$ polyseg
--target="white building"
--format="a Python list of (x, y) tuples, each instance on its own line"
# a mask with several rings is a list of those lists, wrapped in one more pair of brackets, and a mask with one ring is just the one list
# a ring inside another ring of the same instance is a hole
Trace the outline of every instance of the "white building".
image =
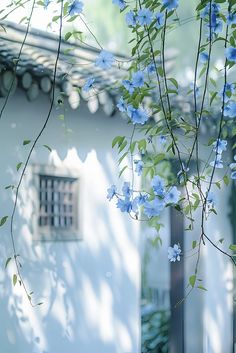
[[(140, 231), (140, 225), (124, 215), (106, 200), (106, 190), (113, 183), (118, 184), (117, 155), (111, 148), (111, 141), (115, 135), (130, 135), (131, 128), (115, 110), (116, 92), (108, 87), (125, 74), (124, 70), (113, 69), (105, 73), (93, 65), (97, 52), (90, 49), (63, 42), (56, 82), (55, 104), (48, 124), (33, 153), (21, 186), (14, 224), (14, 237), (22, 266), (22, 274), (29, 291), (33, 291), (33, 303), (44, 301), (42, 305), (32, 309), (20, 285), (12, 286), (12, 276), (15, 271), (13, 261), (4, 269), (5, 261), (12, 253), (9, 220), (0, 230), (1, 238), (0, 305), (1, 319), (0, 340), (3, 353), (79, 353), (141, 353), (140, 336), (141, 259), (144, 234), (149, 234), (149, 230)], [(0, 182), (0, 217), (12, 215), (14, 192), (5, 186), (17, 184), (24, 164), (17, 170), (20, 162), (24, 163), (34, 140), (42, 127), (49, 111), (54, 65), (58, 43), (56, 38), (46, 33), (32, 30), (28, 36), (18, 63), (11, 96), (0, 120), (1, 167)], [(208, 245), (204, 249), (201, 265), (201, 274), (208, 292), (194, 291), (179, 308), (171, 310), (170, 353), (233, 353), (233, 272), (232, 263)], [(185, 292), (189, 277), (193, 272), (193, 258), (187, 258), (177, 264), (169, 265), (167, 257), (167, 247), (175, 242), (181, 242), (185, 250), (191, 248), (192, 240), (198, 238), (198, 228), (192, 234), (184, 231), (183, 220), (173, 212), (163, 215), (164, 228), (162, 232), (163, 244), (161, 249), (149, 249), (150, 260), (148, 264), (146, 285), (151, 289), (154, 301), (162, 308), (168, 308), (170, 291), (172, 304)], [(12, 72), (26, 29), (7, 23), (5, 32), (1, 32), (0, 53), (1, 73), (0, 77), (1, 107), (3, 107), (12, 77)], [(230, 187), (220, 200), (220, 211), (217, 220), (213, 216), (208, 223), (209, 232), (215, 241), (223, 237), (227, 245), (232, 243), (233, 233), (228, 219)], [(89, 97), (77, 90), (91, 74), (96, 77), (96, 92)], [(27, 139), (32, 142), (23, 144)]]

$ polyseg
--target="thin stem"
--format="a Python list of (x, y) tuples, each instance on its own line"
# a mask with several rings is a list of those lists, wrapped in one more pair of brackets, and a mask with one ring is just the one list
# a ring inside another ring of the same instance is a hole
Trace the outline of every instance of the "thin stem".
[(3, 113), (7, 105), (14, 82), (16, 77), (16, 73), (20, 59), (25, 43), (28, 35), (32, 17), (36, 1), (37, 0), (33, 0), (33, 4), (32, 5), (28, 22), (26, 30), (25, 35), (22, 42), (19, 53), (16, 59), (15, 60), (15, 64), (13, 73), (13, 77), (8, 91), (2, 108), (0, 112), (0, 120), (1, 120)]
[[(52, 86), (52, 98), (48, 113), (44, 123), (36, 138), (33, 143), (28, 155), (22, 171), (20, 177), (19, 181), (17, 185), (13, 209), (10, 220), (10, 232), (13, 251), (15, 264), (16, 266), (18, 277), (19, 277), (25, 292), (28, 298), (30, 298), (29, 294), (21, 274), (19, 262), (18, 263), (14, 237), (14, 233), (13, 229), (15, 214), (18, 202), (19, 192), (23, 179), (31, 157), (36, 145), (44, 131), (47, 125), (50, 118), (54, 103), (55, 99), (55, 89), (57, 70), (60, 53), (62, 37), (63, 9), (63, 0), (61, 0), (60, 23), (59, 32), (58, 45), (57, 54), (54, 67), (54, 72)], [(30, 299), (30, 305), (34, 306), (31, 301)]]

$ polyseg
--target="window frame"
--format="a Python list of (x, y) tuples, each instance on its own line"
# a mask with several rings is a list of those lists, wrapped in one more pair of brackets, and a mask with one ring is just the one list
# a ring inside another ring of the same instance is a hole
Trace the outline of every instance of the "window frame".
[[(33, 241), (75, 241), (82, 240), (82, 235), (81, 224), (82, 220), (81, 193), (81, 175), (77, 169), (63, 166), (41, 165), (31, 165), (32, 179), (33, 192), (34, 204), (34, 210), (32, 219), (33, 225)], [(67, 178), (71, 178), (76, 179), (77, 184), (74, 191), (75, 195), (75, 226), (69, 229), (55, 228), (50, 226), (46, 227), (40, 227), (39, 223), (40, 211), (40, 176), (50, 177)]]

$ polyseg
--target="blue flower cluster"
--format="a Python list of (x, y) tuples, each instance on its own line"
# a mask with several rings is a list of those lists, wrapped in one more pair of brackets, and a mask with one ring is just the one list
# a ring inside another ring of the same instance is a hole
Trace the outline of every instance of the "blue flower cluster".
[(232, 95), (236, 93), (236, 89), (235, 84), (231, 83), (226, 83), (226, 84), (219, 93), (219, 97), (221, 97), (222, 101), (224, 96), (224, 101), (225, 103), (229, 102), (230, 99)]
[(232, 25), (236, 25), (236, 12), (232, 13), (230, 13), (227, 17), (227, 23), (229, 26)]
[(132, 79), (130, 80), (124, 80), (122, 81), (123, 85), (127, 91), (131, 94), (133, 94), (136, 88), (140, 88), (144, 86), (145, 82), (145, 75), (143, 71), (139, 70), (139, 71), (133, 73), (132, 75)]
[(220, 5), (213, 2), (212, 1), (211, 6), (209, 2), (200, 14), (201, 18), (208, 24), (206, 26), (208, 31), (209, 37), (209, 38), (213, 39), (213, 36), (215, 36), (222, 32), (223, 28), (223, 22), (220, 16)]
[(233, 97), (236, 93), (236, 88), (235, 84), (231, 83), (227, 83), (224, 90), (223, 88), (219, 93), (220, 96), (223, 100), (223, 94), (224, 96), (224, 102), (227, 103), (224, 108), (224, 116), (231, 118), (235, 118), (236, 116), (236, 104), (235, 99), (233, 100), (234, 97)]
[(140, 108), (136, 108), (132, 105), (131, 104), (127, 105), (124, 100), (123, 97), (121, 97), (117, 105), (118, 109), (123, 113), (126, 113), (132, 122), (134, 124), (138, 124), (142, 125), (146, 123), (148, 121), (149, 117), (148, 112), (147, 114), (146, 110), (141, 107)]
[(168, 250), (168, 260), (169, 258), (170, 262), (173, 262), (180, 261), (181, 249), (179, 244), (174, 244), (174, 246), (173, 247), (169, 247)]
[[(115, 60), (113, 54), (105, 50), (101, 50), (95, 62), (95, 66), (99, 67), (104, 70), (110, 69), (112, 66)], [(84, 92), (88, 92), (94, 87), (95, 79), (96, 78), (91, 77), (87, 79), (87, 80), (82, 88)]]
[(222, 152), (227, 150), (227, 141), (225, 140), (217, 139), (213, 144), (214, 147), (213, 150), (215, 153), (215, 158), (211, 163), (210, 161), (210, 166), (214, 167), (215, 168), (222, 169), (223, 167)]
[(229, 47), (227, 48), (225, 53), (226, 55), (226, 57), (228, 61), (236, 63), (236, 48), (231, 46), (232, 47)]
[(81, 14), (83, 10), (83, 6), (84, 6), (83, 2), (79, 0), (75, 0), (69, 5), (68, 9), (69, 15), (72, 16)]
[[(146, 215), (149, 219), (156, 216), (159, 216), (160, 214), (167, 205), (175, 205), (179, 202), (181, 193), (176, 186), (172, 186), (166, 190), (164, 180), (160, 176), (156, 175), (152, 180), (151, 187), (152, 185), (152, 194), (143, 193), (139, 192), (137, 197), (133, 194), (137, 193), (132, 190), (129, 182), (124, 182), (122, 189), (122, 195), (117, 194), (116, 185), (112, 185), (107, 191), (108, 193), (106, 198), (110, 201), (115, 195), (117, 198), (117, 207), (123, 212), (131, 213), (132, 212), (138, 215), (139, 207), (142, 206), (144, 215)], [(140, 168), (142, 173), (143, 163), (137, 163), (136, 166), (139, 166), (137, 171), (139, 174)]]
[[(164, 13), (160, 12), (156, 13), (152, 12), (150, 9), (146, 8), (141, 8), (140, 10), (136, 11), (137, 12), (131, 10), (127, 12), (125, 17), (127, 25), (133, 27), (138, 26), (136, 25), (143, 26), (148, 26), (153, 22), (155, 22), (156, 28), (159, 29), (164, 25), (165, 19)], [(162, 3), (163, 6), (166, 11), (171, 11), (176, 9), (177, 8), (179, 4), (179, 0), (163, 0)], [(121, 1), (117, 0), (113, 0), (113, 4), (114, 3), (118, 4)]]

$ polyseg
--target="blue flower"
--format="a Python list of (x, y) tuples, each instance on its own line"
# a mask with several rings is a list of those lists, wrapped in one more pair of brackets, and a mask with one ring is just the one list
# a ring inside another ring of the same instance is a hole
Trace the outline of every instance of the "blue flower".
[(92, 77), (90, 77), (86, 82), (83, 87), (82, 86), (83, 91), (87, 92), (91, 90), (95, 81), (96, 80)]
[(147, 66), (146, 70), (148, 74), (151, 74), (156, 73), (156, 68), (154, 62), (152, 62)]
[(156, 21), (156, 28), (159, 29), (163, 26), (165, 21), (164, 15), (161, 11), (160, 13), (156, 13), (155, 15)]
[(236, 117), (236, 102), (230, 101), (224, 109), (224, 115), (229, 117), (232, 118)]
[(129, 80), (123, 80), (122, 82), (124, 87), (125, 87), (127, 91), (131, 94), (133, 93), (135, 89), (133, 83)]
[[(234, 179), (235, 181), (236, 177), (236, 163), (231, 163), (230, 166), (229, 166), (232, 172), (231, 175), (231, 179)], [(235, 154), (234, 159), (236, 162), (236, 156)]]
[(161, 135), (159, 138), (160, 143), (163, 145), (165, 145), (167, 142), (167, 137), (165, 135)]
[(112, 3), (119, 6), (120, 10), (123, 10), (126, 6), (126, 2), (123, 0), (112, 0)]
[(227, 24), (230, 25), (236, 24), (236, 12), (234, 13), (230, 13), (227, 18)]
[(218, 169), (222, 169), (223, 167), (223, 162), (221, 158), (221, 154), (217, 154), (214, 161), (210, 162), (210, 166), (214, 167)]
[(157, 216), (159, 216), (164, 207), (164, 202), (158, 198), (153, 199), (155, 200), (150, 201), (146, 201), (144, 204), (144, 214), (149, 218)]
[(142, 88), (140, 87), (144, 86), (145, 81), (144, 80), (144, 73), (141, 71), (137, 71), (132, 74), (132, 83), (135, 88)]
[(138, 11), (137, 18), (138, 21), (141, 26), (148, 25), (152, 22), (152, 18), (153, 14), (149, 9), (143, 8)]
[(210, 29), (211, 27), (211, 35), (215, 35), (221, 32), (223, 28), (223, 23), (220, 19), (217, 14), (213, 13), (211, 15), (211, 23), (210, 23), (206, 26)]
[(116, 205), (117, 205), (117, 209), (118, 208), (122, 211), (120, 212), (125, 212), (130, 213), (132, 210), (132, 203), (129, 198), (125, 198), (124, 200), (122, 199), (118, 199), (118, 201)]
[(164, 181), (160, 176), (156, 175), (157, 176), (154, 176), (152, 180), (151, 185), (155, 194), (156, 195), (162, 197), (166, 196), (165, 195), (165, 190)]
[(179, 201), (181, 193), (177, 188), (178, 187), (174, 186), (170, 188), (170, 189), (166, 194), (164, 200), (167, 204), (177, 204)]
[(82, 13), (84, 4), (83, 3), (83, 2), (79, 0), (75, 0), (69, 5), (68, 10), (68, 12), (70, 16), (78, 15), (78, 14)]
[(236, 178), (236, 171), (235, 171), (231, 173), (231, 179), (235, 180)]
[(135, 171), (138, 175), (139, 177), (142, 173), (144, 164), (142, 160), (134, 160), (135, 166), (136, 164), (135, 168)]
[(236, 90), (235, 89), (235, 85), (232, 83), (226, 83), (225, 87), (223, 87), (221, 91), (220, 90), (219, 95), (222, 99), (223, 101), (223, 92), (224, 94), (224, 102), (227, 103), (230, 99), (232, 94), (234, 94)]
[(130, 104), (127, 108), (127, 113), (131, 120), (133, 124), (139, 124), (143, 125), (149, 118), (148, 114), (147, 113), (144, 109), (140, 108), (137, 109), (135, 108), (131, 105)]
[(169, 247), (168, 250), (168, 258), (170, 261), (171, 262), (175, 262), (177, 261), (175, 260), (180, 261), (180, 259), (181, 249), (179, 245), (175, 244), (174, 245), (173, 247)]
[(107, 69), (111, 68), (111, 67), (115, 60), (113, 55), (109, 52), (105, 50), (101, 50), (100, 54), (99, 55), (96, 60), (95, 65), (103, 69)]
[(134, 12), (132, 11), (128, 11), (130, 12), (126, 13), (125, 19), (128, 26), (136, 26), (137, 22), (137, 18)]
[(166, 9), (170, 11), (175, 9), (177, 8), (179, 4), (179, 0), (163, 0), (163, 5)]
[(221, 154), (222, 152), (227, 150), (227, 142), (228, 141), (219, 139), (213, 143), (214, 149), (212, 150), (218, 154)]
[(132, 194), (132, 190), (130, 188), (130, 183), (128, 182), (124, 182), (122, 189), (123, 194), (125, 197), (126, 198), (130, 198)]
[(199, 58), (200, 56), (200, 62), (204, 64), (204, 63), (208, 62), (209, 58), (209, 57), (208, 53), (204, 52), (201, 52)]
[(209, 205), (209, 206), (214, 208), (216, 203), (216, 198), (214, 193), (210, 191), (211, 192), (208, 192), (206, 200), (208, 205)]
[(126, 108), (126, 104), (123, 98), (124, 97), (120, 97), (119, 101), (117, 105), (117, 109), (118, 108), (120, 112), (125, 112), (127, 107)]
[(137, 202), (135, 203), (139, 206), (141, 206), (147, 201), (148, 195), (144, 194), (146, 195), (144, 195), (140, 193), (140, 195), (135, 197), (134, 202)]
[[(203, 11), (201, 12), (200, 17), (206, 19), (208, 16), (209, 18), (210, 12), (210, 4), (208, 3), (205, 7)], [(211, 14), (218, 15), (220, 11), (220, 6), (218, 4), (212, 3), (211, 6)]]
[(236, 62), (236, 48), (232, 47), (228, 47), (225, 52), (226, 53), (226, 57), (229, 61)]
[(111, 187), (107, 189), (107, 198), (110, 202), (111, 200), (116, 194), (116, 187), (117, 186), (113, 185)]
[(51, 1), (49, 0), (44, 0), (44, 10), (45, 8), (46, 10), (49, 5)]

